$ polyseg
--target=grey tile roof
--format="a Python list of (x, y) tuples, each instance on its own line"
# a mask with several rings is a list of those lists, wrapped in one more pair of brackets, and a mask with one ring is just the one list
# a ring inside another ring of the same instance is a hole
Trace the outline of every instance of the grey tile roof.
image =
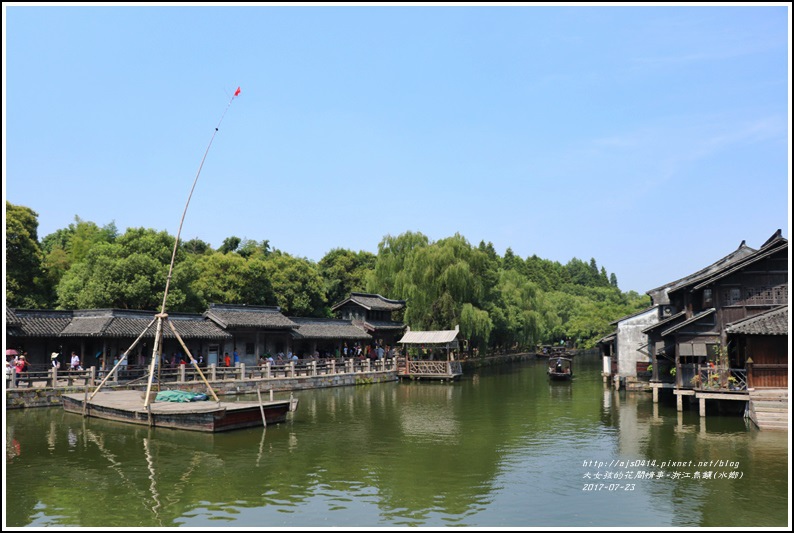
[(35, 337), (51, 337), (58, 336), (68, 325), (72, 317), (72, 311), (46, 310), (29, 310), (15, 309), (14, 312), (18, 320), (17, 324), (13, 328), (9, 328), (7, 332), (10, 336)]
[(731, 253), (702, 269), (680, 279), (645, 292), (652, 297), (654, 304), (664, 304), (668, 303), (666, 295), (682, 288), (693, 284), (756, 252), (756, 250), (747, 246), (743, 240), (739, 247)]
[(788, 306), (781, 306), (729, 324), (726, 328), (726, 332), (733, 334), (760, 335), (788, 335)]
[(211, 304), (210, 309), (203, 314), (224, 329), (237, 328), (282, 329), (289, 329), (298, 328), (297, 324), (282, 314), (278, 307), (216, 304)]
[(349, 303), (354, 303), (368, 310), (379, 311), (394, 311), (399, 310), (405, 307), (405, 300), (394, 300), (388, 299), (378, 294), (374, 294), (353, 292), (350, 297), (332, 307), (333, 311)]
[(691, 324), (700, 320), (715, 313), (717, 309), (713, 308), (709, 308), (699, 313), (684, 321), (677, 324), (662, 332), (661, 335), (663, 337), (668, 335), (689, 324)]
[(369, 331), (381, 330), (379, 331), (387, 330), (400, 331), (406, 328), (405, 324), (399, 322), (389, 321), (384, 321), (368, 320), (362, 323), (363, 327)]
[(606, 344), (610, 343), (616, 338), (617, 334), (616, 332), (607, 335), (603, 337), (597, 341), (597, 344)]
[(696, 290), (708, 286), (716, 281), (751, 265), (770, 256), (783, 252), (787, 252), (788, 248), (788, 242), (784, 239), (778, 239), (766, 247), (761, 249), (724, 269), (707, 278), (692, 288)]
[(293, 333), (293, 337), (297, 339), (339, 339), (368, 340), (372, 338), (368, 333), (348, 320), (318, 318), (288, 317), (300, 327)]
[[(75, 315), (71, 322), (64, 330), (61, 335), (67, 337), (128, 337), (137, 338), (155, 318), (156, 314), (152, 311), (138, 311), (101, 309), (99, 310), (75, 311)], [(173, 324), (183, 339), (197, 338), (216, 339), (227, 339), (232, 337), (229, 333), (225, 332), (214, 323), (197, 314), (178, 313), (180, 314), (168, 314), (168, 322)], [(172, 329), (164, 322), (163, 327), (163, 337), (168, 338), (175, 338)], [(143, 338), (154, 338), (156, 331), (156, 322), (146, 332)]]
[(672, 315), (642, 330), (642, 333), (646, 334), (654, 330), (665, 326), (684, 317), (686, 313), (685, 311), (679, 311), (681, 312)]
[(656, 309), (659, 306), (653, 305), (628, 315), (622, 317), (610, 322), (610, 325), (616, 325), (620, 322), (643, 314), (649, 311)]
[(13, 309), (6, 307), (6, 326), (15, 326), (20, 325), (19, 319)]

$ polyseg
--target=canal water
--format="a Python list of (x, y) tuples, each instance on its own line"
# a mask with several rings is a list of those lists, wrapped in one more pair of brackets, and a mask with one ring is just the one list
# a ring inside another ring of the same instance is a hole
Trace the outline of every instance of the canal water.
[(616, 392), (602, 385), (599, 360), (593, 356), (577, 357), (573, 382), (548, 382), (543, 361), (530, 361), (479, 370), (454, 383), (429, 382), (393, 383), (296, 392), (300, 408), (285, 424), (214, 435), (125, 425), (67, 414), (59, 408), (6, 411), (6, 527), (257, 527), (280, 528), (454, 526), (489, 527), (785, 527), (790, 524), (788, 433), (756, 430), (740, 416), (698, 416), (697, 410), (678, 413), (673, 404), (653, 404), (649, 393)]

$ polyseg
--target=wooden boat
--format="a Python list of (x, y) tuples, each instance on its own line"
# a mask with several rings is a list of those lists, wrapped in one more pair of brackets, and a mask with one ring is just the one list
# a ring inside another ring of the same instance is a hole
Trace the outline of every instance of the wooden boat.
[(561, 346), (544, 345), (538, 347), (535, 354), (537, 358), (550, 358), (561, 356), (567, 356), (567, 351), (565, 347)]
[(548, 375), (551, 380), (571, 380), (573, 376), (573, 362), (570, 357), (560, 356), (550, 357), (548, 365)]
[(86, 398), (84, 394), (66, 394), (62, 396), (64, 411), (92, 417), (140, 425), (206, 432), (219, 432), (244, 428), (270, 425), (286, 421), (288, 413), (297, 407), (297, 400), (293, 398), (281, 401), (249, 402), (217, 402), (212, 400), (184, 402), (154, 401), (144, 407), (144, 393), (140, 391), (124, 390), (97, 392), (84, 409)]
[[(64, 410), (85, 416), (155, 427), (160, 427), (207, 432), (218, 432), (260, 425), (264, 426), (285, 421), (288, 413), (297, 409), (297, 401), (291, 398), (285, 401), (254, 402), (221, 402), (166, 312), (166, 303), (184, 220), (192, 193), (191, 189), (175, 239), (160, 312), (153, 318), (105, 376), (92, 394), (66, 394), (62, 396)], [(153, 389), (155, 372), (158, 365), (162, 365), (163, 331), (165, 327), (169, 328), (206, 386), (214, 401), (157, 401)], [(134, 348), (154, 325), (156, 329), (149, 367), (146, 393), (135, 391), (121, 391), (99, 392), (105, 383), (118, 371)], [(217, 126), (204, 155), (205, 159), (217, 131)], [(192, 184), (194, 189), (201, 171), (203, 161)], [(239, 87), (229, 104), (240, 92)]]

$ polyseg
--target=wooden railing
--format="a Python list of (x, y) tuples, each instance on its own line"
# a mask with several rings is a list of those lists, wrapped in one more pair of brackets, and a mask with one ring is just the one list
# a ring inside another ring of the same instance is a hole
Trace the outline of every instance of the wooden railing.
[(462, 368), (459, 361), (433, 361), (409, 360), (407, 367), (407, 374), (445, 375), (462, 374)]
[(725, 368), (713, 367), (709, 365), (698, 365), (697, 379), (689, 380), (690, 388), (701, 391), (743, 391), (747, 390), (747, 372), (743, 369)]
[[(283, 378), (353, 373), (397, 371), (396, 359), (387, 359), (375, 360), (351, 358), (349, 359), (324, 359), (269, 363), (258, 366), (247, 366), (241, 363), (234, 367), (219, 367), (213, 364), (200, 370), (209, 381)], [(6, 384), (9, 389), (21, 386), (34, 387), (54, 387), (78, 385), (94, 386), (100, 382), (110, 370), (99, 370), (93, 367), (86, 370), (35, 370), (12, 376), (6, 376)], [(201, 381), (200, 373), (191, 364), (172, 367), (155, 368), (155, 379), (160, 383), (169, 383)], [(122, 365), (108, 378), (108, 382), (115, 384), (122, 383), (129, 384), (148, 381), (148, 368), (127, 365)]]

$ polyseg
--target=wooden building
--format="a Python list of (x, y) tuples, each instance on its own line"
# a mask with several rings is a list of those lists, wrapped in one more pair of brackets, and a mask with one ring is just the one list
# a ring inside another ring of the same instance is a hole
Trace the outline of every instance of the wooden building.
[(292, 332), (294, 353), (301, 357), (310, 357), (317, 353), (323, 358), (339, 358), (342, 354), (343, 343), (347, 343), (351, 347), (356, 341), (364, 345), (372, 343), (372, 336), (358, 326), (347, 320), (327, 318), (288, 317), (299, 327)]
[[(16, 309), (11, 311), (13, 317), (6, 333), (7, 346), (27, 351), (29, 362), (34, 365), (49, 366), (51, 352), (61, 353), (60, 362), (62, 366), (69, 364), (71, 352), (78, 354), (84, 367), (108, 368), (116, 357), (125, 352), (139, 336), (143, 334), (142, 340), (128, 356), (129, 365), (148, 365), (156, 329), (147, 327), (153, 320), (155, 312), (117, 309), (70, 310), (30, 310)], [(168, 317), (195, 357), (200, 353), (206, 354), (211, 345), (221, 343), (233, 337), (198, 314), (172, 313)], [(182, 348), (170, 330), (164, 330), (162, 353), (183, 352)]]
[[(788, 303), (788, 244), (779, 230), (757, 250), (702, 273), (688, 277), (668, 288), (666, 295), (674, 311), (668, 319), (646, 329), (654, 354), (654, 371), (665, 372), (669, 368), (675, 368), (674, 394), (678, 396), (679, 410), (683, 396), (690, 396), (701, 400), (701, 413), (705, 414), (705, 400), (710, 399), (747, 401), (746, 355), (735, 342), (729, 343), (727, 326)], [(664, 365), (672, 359), (673, 365)]]
[(213, 346), (209, 353), (208, 364), (215, 364), (227, 353), (231, 356), (236, 350), (240, 364), (257, 365), (260, 357), (268, 353), (275, 355), (292, 351), (293, 331), (299, 327), (296, 323), (283, 315), (278, 306), (267, 306), (220, 304), (213, 303), (203, 316), (212, 321), (229, 334), (230, 338), (223, 343)]
[(394, 315), (401, 313), (405, 307), (405, 301), (388, 299), (378, 294), (352, 292), (348, 298), (332, 306), (331, 310), (341, 319), (348, 320), (360, 327), (372, 337), (376, 343), (384, 347), (389, 346), (394, 347), (405, 329), (405, 325), (397, 320)]
[(752, 389), (769, 388), (788, 389), (789, 356), (790, 340), (788, 336), (789, 315), (787, 306), (782, 305), (766, 311), (732, 323), (725, 328), (728, 338), (728, 344), (734, 347), (737, 359), (745, 361), (747, 369), (747, 386)]

